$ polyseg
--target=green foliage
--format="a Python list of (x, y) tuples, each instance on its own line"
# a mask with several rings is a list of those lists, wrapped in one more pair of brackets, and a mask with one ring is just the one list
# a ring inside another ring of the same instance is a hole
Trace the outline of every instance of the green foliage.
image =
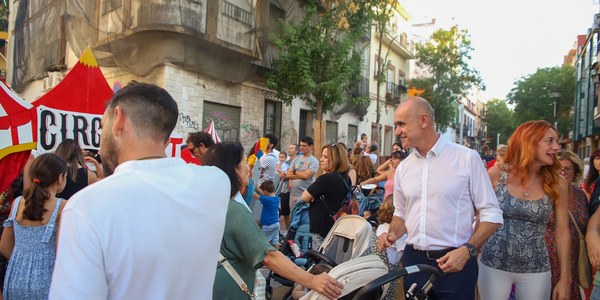
[(484, 123), (487, 127), (487, 135), (492, 141), (494, 146), (495, 145), (497, 134), (500, 134), (500, 144), (506, 144), (509, 136), (510, 136), (516, 127), (515, 125), (514, 114), (508, 107), (506, 101), (498, 99), (492, 99), (485, 104), (485, 114), (483, 118)]
[(417, 45), (416, 50), (417, 64), (428, 69), (432, 76), (432, 88), (430, 101), (434, 109), (435, 113), (436, 123), (439, 131), (444, 131), (454, 116), (453, 102), (461, 95), (467, 94), (468, 90), (475, 87), (485, 88), (483, 85), (478, 71), (469, 66), (469, 62), (471, 58), (470, 53), (473, 49), (471, 45), (470, 37), (467, 30), (459, 30), (456, 25), (448, 30), (440, 29), (434, 32), (429, 41), (424, 44)]
[(8, 30), (8, 20), (9, 10), (8, 3), (5, 2), (7, 1), (3, 1), (1, 2), (0, 3), (0, 31), (4, 31), (7, 32)]
[(571, 112), (575, 95), (575, 69), (571, 66), (566, 65), (561, 67), (540, 68), (534, 73), (523, 77), (517, 81), (507, 96), (510, 103), (515, 104), (515, 115), (516, 123), (519, 124), (531, 120), (542, 119), (554, 124), (554, 99), (552, 96), (552, 91), (558, 91), (561, 95), (557, 103), (557, 113), (558, 129), (561, 134), (565, 134), (572, 128), (573, 124)]
[[(366, 1), (353, 0), (340, 3), (332, 8), (317, 10), (318, 1), (308, 1), (304, 18), (297, 24), (279, 23), (281, 30), (279, 36), (271, 38), (273, 42), (280, 51), (279, 57), (273, 62), (273, 66), (267, 76), (267, 86), (276, 92), (279, 99), (289, 105), (295, 97), (299, 97), (317, 110), (317, 119), (322, 119), (322, 113), (331, 109), (336, 105), (347, 101), (350, 89), (360, 80), (362, 55), (360, 47), (356, 47), (366, 32), (368, 17)], [(319, 105), (323, 109), (319, 113)]]

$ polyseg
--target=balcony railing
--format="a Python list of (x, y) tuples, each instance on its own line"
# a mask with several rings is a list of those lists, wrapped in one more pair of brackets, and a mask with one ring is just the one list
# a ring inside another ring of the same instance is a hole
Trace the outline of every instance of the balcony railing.
[(401, 85), (397, 85), (389, 81), (386, 85), (386, 100), (392, 102), (399, 103), (401, 97), (404, 92), (405, 94), (407, 90), (405, 86)]

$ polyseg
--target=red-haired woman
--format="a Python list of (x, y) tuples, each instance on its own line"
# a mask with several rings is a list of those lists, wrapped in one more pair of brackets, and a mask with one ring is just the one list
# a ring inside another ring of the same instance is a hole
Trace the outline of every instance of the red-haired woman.
[[(557, 130), (545, 121), (529, 121), (519, 126), (508, 140), (508, 149), (503, 167), (494, 166), (488, 171), (497, 196), (500, 207), (503, 211), (504, 223), (484, 244), (480, 261), (478, 286), (481, 300), (508, 299), (512, 284), (516, 285), (516, 299), (570, 299), (570, 281), (571, 277), (569, 220), (568, 211), (568, 182), (558, 174), (562, 168), (557, 156), (559, 149)], [(552, 291), (551, 285), (551, 270), (544, 235), (552, 209), (554, 214), (556, 239), (560, 268), (560, 279)]]

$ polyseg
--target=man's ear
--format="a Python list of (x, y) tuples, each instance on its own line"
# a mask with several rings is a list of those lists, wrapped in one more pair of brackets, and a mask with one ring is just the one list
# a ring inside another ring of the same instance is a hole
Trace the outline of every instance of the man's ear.
[(430, 120), (429, 119), (428, 115), (424, 113), (423, 115), (422, 113), (419, 119), (419, 120), (421, 123), (421, 128), (426, 128), (428, 125)]
[(125, 113), (120, 106), (116, 106), (113, 111), (113, 119), (112, 126), (111, 130), (114, 137), (118, 137), (122, 136), (125, 124), (125, 120), (126, 118)]

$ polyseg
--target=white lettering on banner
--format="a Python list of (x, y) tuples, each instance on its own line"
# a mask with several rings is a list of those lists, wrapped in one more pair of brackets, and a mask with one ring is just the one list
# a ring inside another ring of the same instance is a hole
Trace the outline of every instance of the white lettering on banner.
[(78, 142), (81, 147), (85, 149), (93, 149), (97, 150), (100, 146), (101, 122), (102, 115), (91, 114), (55, 109), (43, 106), (37, 107), (38, 121), (38, 137), (37, 148), (38, 152), (43, 153), (53, 151), (64, 139), (72, 139)]

